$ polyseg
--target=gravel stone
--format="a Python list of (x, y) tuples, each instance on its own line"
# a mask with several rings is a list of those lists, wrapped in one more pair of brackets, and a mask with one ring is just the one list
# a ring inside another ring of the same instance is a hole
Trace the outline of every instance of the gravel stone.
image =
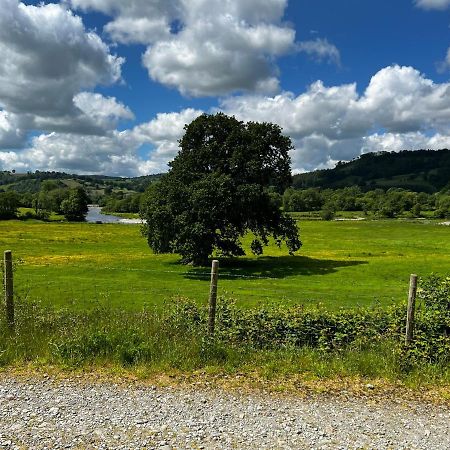
[(263, 394), (242, 394), (220, 390), (204, 390), (186, 387), (122, 386), (111, 383), (88, 383), (77, 380), (55, 381), (48, 376), (43, 379), (31, 379), (25, 380), (8, 377), (0, 378), (0, 448), (9, 449), (165, 449), (343, 449), (425, 449), (442, 450), (450, 448), (450, 411), (448, 407), (412, 402), (383, 401), (375, 403), (367, 399), (320, 398), (304, 399)]

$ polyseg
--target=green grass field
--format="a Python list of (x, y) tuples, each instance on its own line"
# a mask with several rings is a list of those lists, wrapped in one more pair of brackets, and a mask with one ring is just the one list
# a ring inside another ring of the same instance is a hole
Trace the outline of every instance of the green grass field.
[[(220, 262), (219, 295), (234, 298), (239, 306), (303, 304), (308, 307), (321, 303), (328, 308), (353, 307), (378, 303), (385, 304), (406, 300), (410, 272), (425, 276), (433, 272), (444, 274), (450, 273), (450, 228), (427, 221), (379, 221), (345, 222), (299, 221), (303, 246), (297, 256), (289, 256), (286, 250), (271, 246), (261, 258), (251, 256)], [(165, 299), (175, 296), (187, 297), (200, 302), (207, 302), (209, 287), (209, 268), (195, 268), (179, 264), (177, 255), (155, 255), (150, 251), (138, 225), (46, 223), (34, 221), (1, 221), (0, 226), (0, 250), (13, 250), (14, 258), (24, 260), (16, 269), (15, 278), (16, 292), (21, 296), (40, 300), (45, 304), (80, 309), (99, 303), (126, 309), (139, 309), (143, 306), (163, 305)]]

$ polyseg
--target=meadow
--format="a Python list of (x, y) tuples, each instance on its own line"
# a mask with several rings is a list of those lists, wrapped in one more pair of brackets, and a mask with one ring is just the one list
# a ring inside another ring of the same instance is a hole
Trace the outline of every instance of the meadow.
[[(412, 272), (424, 277), (434, 272), (445, 275), (450, 272), (450, 228), (427, 220), (334, 221), (330, 222), (301, 220), (299, 224), (303, 246), (296, 256), (288, 256), (286, 249), (271, 245), (261, 257), (248, 256), (234, 259), (220, 259), (219, 296), (235, 300), (239, 307), (261, 307), (305, 305), (306, 309), (320, 304), (330, 310), (362, 306), (387, 305), (404, 301), (407, 295), (409, 276)], [(151, 252), (137, 225), (70, 223), (44, 223), (36, 221), (1, 221), (0, 226), (0, 249), (12, 249), (15, 261), (19, 261), (15, 274), (16, 293), (20, 296), (39, 301), (45, 305), (80, 310), (100, 305), (127, 310), (139, 310), (143, 307), (159, 308), (171, 297), (186, 297), (200, 304), (206, 304), (209, 288), (209, 269), (180, 265), (177, 255), (156, 255)]]
[[(198, 268), (180, 265), (177, 255), (153, 255), (136, 225), (27, 221), (0, 221), (0, 242), (2, 250), (12, 249), (15, 261), (16, 322), (13, 330), (7, 326), (4, 308), (0, 308), (0, 368), (55, 370), (86, 370), (110, 374), (129, 373), (141, 377), (193, 377), (198, 380), (235, 380), (237, 384), (249, 382), (280, 389), (318, 382), (318, 389), (343, 385), (360, 386), (362, 380), (397, 388), (399, 383), (419, 390), (439, 388), (449, 399), (450, 371), (448, 360), (450, 342), (441, 334), (448, 321), (450, 229), (431, 221), (337, 221), (299, 220), (303, 246), (298, 255), (289, 257), (285, 249), (271, 245), (264, 256), (220, 260), (218, 312), (215, 335), (207, 334), (207, 302), (209, 287), (209, 267)], [(422, 282), (432, 307), (417, 310), (416, 339), (411, 349), (404, 346), (405, 303), (408, 289), (409, 276), (412, 271), (425, 278), (434, 271), (444, 277)], [(437, 298), (443, 311), (433, 306)], [(248, 246), (251, 239), (249, 235), (244, 242)]]

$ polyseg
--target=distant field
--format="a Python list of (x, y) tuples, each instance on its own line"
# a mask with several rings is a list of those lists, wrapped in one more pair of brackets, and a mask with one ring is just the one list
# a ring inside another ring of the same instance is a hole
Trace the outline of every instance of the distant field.
[[(450, 274), (450, 228), (426, 221), (385, 221), (350, 222), (299, 221), (303, 246), (297, 256), (288, 256), (286, 250), (271, 246), (263, 257), (249, 257), (221, 261), (219, 281), (219, 294), (236, 300), (239, 305), (303, 304), (308, 307), (320, 303), (329, 308), (350, 307), (380, 303), (387, 304), (404, 300), (407, 294), (409, 274), (414, 272), (424, 277), (432, 272)], [(139, 232), (139, 226), (114, 224), (81, 224), (2, 221), (0, 225), (0, 250), (12, 249), (15, 258), (24, 260), (15, 273), (15, 283), (18, 293), (58, 307), (85, 308), (97, 303), (115, 307), (136, 309), (146, 305), (160, 307), (168, 297), (180, 295), (206, 303), (209, 289), (209, 268), (196, 268), (180, 265), (176, 255), (153, 255)]]

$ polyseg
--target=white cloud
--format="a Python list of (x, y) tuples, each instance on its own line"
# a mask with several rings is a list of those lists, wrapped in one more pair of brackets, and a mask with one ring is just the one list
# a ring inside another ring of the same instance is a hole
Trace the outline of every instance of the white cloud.
[(75, 96), (73, 100), (75, 105), (79, 109), (88, 117), (89, 117), (103, 129), (112, 129), (116, 127), (118, 119), (134, 119), (134, 115), (129, 108), (119, 102), (113, 97), (105, 97), (98, 93), (82, 92)]
[(131, 0), (124, 2), (120, 0), (70, 0), (74, 8), (98, 10), (114, 18), (103, 28), (115, 41), (123, 43), (140, 43), (148, 45), (142, 60), (152, 80), (177, 89), (185, 95), (196, 96), (211, 96), (228, 94), (234, 92), (260, 92), (273, 93), (278, 90), (278, 72), (274, 59), (294, 49), (295, 31), (282, 21), (288, 0), (248, 0), (244, 2), (238, 0)]
[(116, 17), (112, 21), (107, 24), (106, 31), (112, 35), (118, 42), (127, 43), (133, 42), (138, 43), (149, 44), (160, 38), (166, 37), (170, 34), (171, 22), (179, 17), (180, 0), (70, 0), (72, 7), (86, 11), (92, 10), (101, 12), (107, 15)]
[(450, 143), (450, 133), (446, 135), (439, 134), (439, 133), (432, 136), (428, 136), (420, 132), (413, 132), (409, 133), (390, 133), (380, 134), (376, 133), (363, 138), (363, 143), (361, 147), (362, 154), (363, 153), (378, 151), (396, 151), (405, 150), (413, 148), (418, 149), (437, 149), (448, 148)]
[(181, 0), (75, 0), (71, 0), (71, 4), (74, 8), (86, 11), (91, 10), (99, 11), (110, 16), (114, 16), (114, 19), (105, 26), (105, 31), (108, 32), (115, 41), (127, 44), (132, 43), (150, 44), (161, 39), (165, 39), (170, 37), (172, 22), (180, 18)]
[(129, 148), (120, 132), (116, 131), (106, 136), (83, 135), (66, 133), (55, 133), (43, 134), (33, 138), (30, 147), (18, 152), (0, 152), (0, 163), (5, 169), (40, 170), (49, 170), (84, 173), (101, 173), (123, 175), (135, 175), (138, 171), (138, 160), (134, 153), (135, 149)]
[[(295, 31), (279, 23), (281, 17), (267, 16), (276, 23), (259, 22), (260, 18), (255, 16), (251, 9), (239, 9), (236, 1), (222, 2), (218, 0), (208, 2), (201, 0), (190, 3), (184, 19), (184, 27), (176, 35), (172, 34), (170, 39), (158, 41), (147, 49), (142, 60), (152, 79), (168, 86), (176, 88), (184, 94), (196, 96), (221, 95), (238, 91), (265, 91), (273, 92), (278, 89), (277, 70), (273, 63), (273, 58), (292, 50), (295, 37)], [(275, 3), (278, 7), (280, 2), (271, 0), (267, 3)], [(256, 1), (253, 6), (257, 9)]]
[(443, 10), (449, 7), (450, 5), (450, 0), (415, 0), (415, 4), (419, 7), (425, 9), (432, 9)]
[(184, 0), (70, 0), (74, 8), (99, 11), (113, 18), (103, 29), (117, 42), (128, 44), (133, 43), (147, 44), (147, 48), (142, 58), (143, 65), (147, 68), (150, 78), (164, 85), (178, 90), (186, 96), (207, 96), (224, 95), (236, 92), (247, 92), (272, 94), (279, 91), (278, 69), (275, 63), (276, 58), (292, 51), (304, 52), (317, 60), (340, 64), (340, 51), (325, 39), (316, 39), (295, 44), (295, 30), (282, 21), (288, 0)]
[[(319, 167), (327, 167), (339, 160), (348, 160), (359, 155), (371, 142), (373, 150), (376, 143), (392, 143), (392, 150), (408, 148), (412, 149), (430, 145), (434, 148), (450, 147), (450, 83), (435, 84), (411, 67), (390, 66), (381, 70), (373, 76), (368, 86), (362, 95), (358, 94), (355, 84), (327, 87), (320, 81), (313, 83), (306, 92), (297, 96), (287, 92), (273, 97), (259, 96), (244, 96), (228, 98), (222, 102), (221, 107), (226, 113), (235, 115), (241, 120), (249, 120), (277, 122), (293, 140), (295, 148), (292, 154), (294, 170), (298, 171), (309, 170)], [(368, 136), (374, 136), (371, 141), (363, 140)], [(376, 134), (378, 129), (385, 130)], [(399, 140), (404, 137), (401, 146)], [(429, 133), (432, 138), (425, 138)], [(417, 140), (414, 144), (414, 135)], [(379, 136), (386, 140), (382, 141)]]
[(292, 135), (298, 138), (312, 135), (318, 133), (332, 139), (339, 138), (344, 134), (348, 136), (354, 133), (358, 134), (363, 130), (367, 129), (367, 120), (353, 114), (352, 106), (356, 103), (358, 97), (355, 84), (344, 85), (335, 87), (325, 87), (320, 80), (311, 85), (306, 92), (296, 97), (291, 92), (285, 92), (274, 97), (256, 96), (245, 96), (229, 98), (222, 101), (221, 107), (230, 114), (234, 114), (242, 120), (273, 121), (279, 124), (287, 134)]
[[(367, 151), (431, 148), (438, 149), (450, 146), (450, 83), (435, 84), (411, 67), (390, 66), (382, 69), (373, 76), (369, 84), (362, 94), (358, 93), (356, 84), (327, 87), (320, 81), (313, 83), (307, 91), (297, 96), (288, 91), (274, 96), (252, 95), (230, 97), (222, 101), (219, 109), (244, 121), (276, 122), (292, 139), (296, 150), (291, 153), (294, 172), (331, 167), (339, 160), (349, 160)], [(178, 150), (175, 143), (182, 127), (177, 125), (174, 133), (170, 133), (169, 123), (190, 122), (200, 111), (187, 110), (174, 116), (167, 114), (161, 115), (149, 124), (134, 129), (135, 134), (147, 133), (153, 143), (163, 144), (152, 158), (163, 160), (172, 158)]]
[(305, 53), (311, 56), (320, 61), (326, 61), (340, 66), (341, 62), (340, 52), (336, 46), (330, 43), (329, 43), (327, 39), (318, 38), (313, 40), (299, 42), (297, 45), (297, 50)]
[(153, 18), (141, 17), (134, 18), (126, 17), (120, 17), (105, 26), (105, 31), (110, 34), (110, 35), (114, 41), (127, 44), (138, 43), (146, 44), (157, 39), (169, 38), (170, 34), (170, 30), (166, 21), (160, 17)]
[(390, 66), (383, 69), (373, 76), (365, 93), (358, 103), (358, 109), (363, 114), (369, 112), (374, 126), (381, 126), (392, 132), (408, 132), (426, 128), (447, 129), (450, 116), (450, 83), (435, 84), (432, 80), (426, 78), (413, 68), (409, 67)]
[(19, 117), (11, 113), (4, 111), (0, 110), (0, 148), (20, 148), (24, 144), (25, 140), (25, 133), (21, 125)]
[(197, 117), (202, 114), (202, 111), (189, 108), (177, 113), (159, 113), (156, 118), (149, 122), (136, 126), (132, 131), (137, 138), (143, 141), (149, 140), (153, 142), (161, 142), (167, 140), (175, 141), (181, 138), (183, 133), (183, 129), (185, 125), (190, 123)]
[[(294, 172), (330, 167), (340, 160), (349, 160), (369, 151), (428, 148), (433, 149), (450, 147), (450, 83), (435, 83), (411, 67), (390, 66), (382, 69), (374, 75), (366, 89), (359, 94), (355, 84), (326, 87), (321, 81), (314, 82), (304, 93), (296, 96), (292, 93), (286, 92), (273, 96), (249, 95), (226, 98), (217, 109), (235, 115), (238, 119), (278, 123), (292, 139), (295, 147), (291, 154)], [(103, 136), (85, 136), (60, 132), (44, 134), (34, 139), (28, 149), (16, 153), (8, 152), (0, 153), (0, 162), (6, 168), (30, 168), (128, 175), (133, 175), (166, 171), (168, 161), (172, 160), (178, 150), (178, 141), (183, 133), (183, 127), (203, 112), (195, 109), (186, 109), (179, 112), (159, 114), (151, 121), (121, 132), (110, 130)], [(77, 97), (79, 105), (98, 102), (99, 110), (103, 112), (95, 120), (114, 120), (118, 117), (127, 118), (132, 113), (115, 100), (84, 93)], [(12, 130), (15, 117), (0, 116), (0, 130)], [(91, 114), (85, 105), (86, 115)]]
[(148, 155), (150, 164), (153, 169), (157, 168), (159, 172), (168, 170), (167, 163), (173, 159), (179, 151), (178, 142), (183, 135), (185, 125), (190, 123), (197, 117), (202, 114), (202, 111), (189, 108), (177, 113), (159, 113), (156, 118), (149, 122), (135, 127), (130, 132), (131, 139), (135, 139), (138, 143), (150, 143), (153, 147), (153, 151)]
[[(42, 134), (34, 138), (28, 148), (17, 152), (0, 152), (0, 166), (5, 169), (28, 170), (49, 170), (75, 172), (133, 176), (168, 171), (167, 163), (178, 153), (178, 140), (183, 136), (183, 127), (203, 112), (192, 109), (187, 109), (178, 113), (158, 114), (156, 118), (149, 122), (121, 132), (115, 130), (103, 136), (74, 134), (70, 133), (56, 133)], [(139, 155), (139, 150), (143, 145), (152, 146), (152, 151), (144, 158)], [(128, 114), (127, 110), (123, 110), (119, 107), (119, 113)], [(112, 103), (112, 109), (116, 110), (118, 104)], [(104, 98), (99, 98), (100, 103), (104, 103)]]
[[(0, 80), (0, 111), (10, 119), (15, 116), (15, 123), (21, 126), (20, 130), (16, 128), (15, 135), (23, 137), (30, 129), (47, 130), (60, 130), (84, 133), (103, 134), (102, 125), (81, 111), (74, 103), (74, 98), (80, 91), (93, 88), (99, 84), (111, 84), (120, 80), (123, 59), (111, 54), (108, 47), (97, 34), (85, 30), (81, 19), (61, 5), (53, 4), (35, 6), (22, 4), (15, 0), (0, 0)], [(1, 148), (6, 145), (3, 138)]]

